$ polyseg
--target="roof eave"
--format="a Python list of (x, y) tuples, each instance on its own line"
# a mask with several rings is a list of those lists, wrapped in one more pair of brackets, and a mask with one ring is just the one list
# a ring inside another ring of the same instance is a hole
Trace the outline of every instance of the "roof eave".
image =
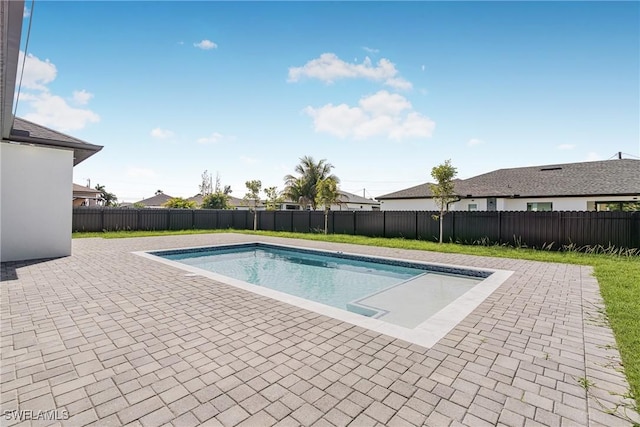
[(20, 135), (12, 134), (9, 138), (5, 138), (6, 141), (23, 143), (49, 147), (72, 149), (74, 152), (74, 166), (75, 166), (101, 150), (103, 146), (86, 143), (77, 143), (40, 138)]
[(3, 32), (2, 37), (2, 46), (0, 46), (0, 60), (1, 68), (0, 73), (1, 77), (0, 86), (0, 125), (1, 137), (8, 137), (11, 131), (13, 119), (13, 105), (17, 73), (24, 8), (24, 0), (10, 1), (3, 0), (0, 5)]

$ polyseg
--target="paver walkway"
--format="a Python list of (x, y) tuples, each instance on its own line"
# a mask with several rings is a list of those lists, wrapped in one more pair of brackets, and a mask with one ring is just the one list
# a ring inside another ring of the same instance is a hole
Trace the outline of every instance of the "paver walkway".
[[(619, 358), (611, 332), (599, 315), (602, 304), (590, 267), (259, 237), (263, 241), (453, 264), (513, 270), (515, 274), (433, 348), (423, 348), (201, 277), (131, 254), (135, 251), (257, 240), (237, 233), (126, 239), (79, 239), (73, 241), (73, 256), (47, 261), (2, 264), (1, 375), (2, 425), (131, 425), (362, 426), (377, 425), (400, 426), (496, 425), (519, 426), (625, 426), (635, 414), (629, 411), (624, 418), (606, 411), (625, 401), (619, 396), (628, 390), (624, 376), (618, 372)], [(594, 385), (585, 390), (585, 379)]]

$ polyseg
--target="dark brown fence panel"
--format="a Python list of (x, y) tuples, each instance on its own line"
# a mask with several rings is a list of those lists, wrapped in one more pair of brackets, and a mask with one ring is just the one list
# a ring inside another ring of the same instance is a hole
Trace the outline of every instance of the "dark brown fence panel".
[(332, 224), (333, 228), (333, 233), (340, 234), (355, 234), (355, 212), (351, 211), (331, 211), (333, 218)]
[(596, 245), (632, 248), (634, 243), (633, 228), (633, 212), (618, 212), (561, 212), (561, 222), (560, 227), (566, 242), (579, 246), (590, 245)]
[(279, 231), (286, 231), (288, 232), (293, 231), (292, 216), (293, 218), (293, 211), (289, 211), (283, 210), (285, 211), (274, 211), (275, 216), (274, 225), (274, 230)]
[(73, 208), (73, 216), (72, 223), (73, 231), (103, 231), (103, 226), (102, 222), (104, 209), (91, 208), (85, 207)]
[(632, 215), (632, 242), (631, 247), (640, 248), (640, 211), (638, 212), (633, 212)]
[[(320, 211), (307, 211), (309, 218), (309, 227), (311, 232), (323, 232), (324, 228), (324, 212)], [(332, 222), (331, 211), (328, 220), (328, 233), (333, 233), (333, 227)]]
[(311, 231), (310, 220), (310, 211), (293, 210), (291, 211), (292, 217), (292, 231), (297, 232), (307, 233)]
[(139, 211), (138, 224), (138, 230), (169, 230), (169, 221), (166, 209), (142, 209)]
[(355, 219), (355, 234), (372, 237), (384, 237), (384, 230), (385, 212), (381, 211), (354, 211)]
[(217, 218), (217, 210), (209, 209), (198, 209), (193, 211), (194, 221), (193, 228), (198, 229), (218, 229)]
[(193, 226), (193, 211), (189, 209), (168, 209), (167, 211), (169, 219), (169, 229), (174, 230), (180, 230), (191, 229)]
[(439, 235), (439, 224), (438, 220), (432, 218), (433, 215), (437, 214), (437, 212), (429, 211), (420, 211), (416, 213), (417, 219), (417, 238), (421, 240), (434, 241), (438, 241)]
[(412, 211), (382, 211), (384, 214), (384, 237), (398, 237), (411, 239), (415, 239), (418, 235), (418, 212)]
[(232, 228), (239, 230), (253, 229), (253, 212), (246, 210), (238, 210), (232, 211), (234, 215), (232, 219)]
[(456, 211), (445, 214), (446, 216), (453, 215), (454, 234), (454, 238), (456, 242), (471, 244), (486, 241), (494, 243), (500, 241), (500, 212), (496, 211), (477, 211), (473, 212)]
[(111, 231), (126, 230), (138, 230), (138, 211), (131, 209), (112, 209), (104, 209), (103, 229)]
[(276, 215), (275, 211), (259, 211), (258, 229), (262, 230), (271, 231), (275, 230), (276, 219)]
[[(640, 212), (503, 212), (455, 212), (447, 213), (444, 217), (444, 242), (457, 241), (465, 243), (476, 243), (485, 238), (490, 242), (497, 242), (520, 246), (540, 248), (552, 245), (553, 249), (560, 249), (563, 245), (574, 244), (578, 247), (588, 245), (614, 246), (621, 248), (640, 248)], [(109, 208), (73, 208), (73, 231), (129, 230), (226, 229), (253, 229), (253, 212), (237, 210), (126, 209)], [(413, 238), (437, 242), (439, 234), (439, 221), (431, 217), (438, 212), (390, 211), (330, 211), (327, 232), (359, 235)], [(260, 211), (258, 224), (259, 229), (268, 230), (307, 232), (324, 232), (324, 211)]]
[(233, 223), (234, 213), (237, 211), (227, 210), (221, 210), (219, 211), (218, 212), (218, 229), (226, 229), (233, 228)]
[(535, 248), (542, 248), (553, 244), (553, 248), (558, 248), (565, 243), (560, 233), (560, 229), (559, 212), (535, 212), (510, 211), (506, 212), (501, 212), (501, 224), (502, 228), (501, 233), (502, 242), (516, 246), (523, 246)]

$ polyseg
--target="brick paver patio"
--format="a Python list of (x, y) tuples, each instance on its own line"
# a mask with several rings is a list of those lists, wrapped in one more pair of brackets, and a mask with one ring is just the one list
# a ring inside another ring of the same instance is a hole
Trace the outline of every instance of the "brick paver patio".
[(602, 302), (590, 267), (259, 237), (264, 241), (426, 261), (512, 270), (516, 273), (433, 348), (424, 348), (223, 284), (131, 254), (135, 251), (257, 240), (252, 235), (218, 234), (127, 239), (74, 239), (72, 257), (52, 260), (3, 264), (1, 290), (2, 304), (1, 379), (2, 425), (64, 425), (285, 426), (413, 426), (486, 425), (525, 426), (625, 426), (638, 415), (620, 406), (614, 415), (607, 410), (629, 402), (620, 397), (629, 387), (619, 369), (619, 357), (612, 334), (601, 315)]

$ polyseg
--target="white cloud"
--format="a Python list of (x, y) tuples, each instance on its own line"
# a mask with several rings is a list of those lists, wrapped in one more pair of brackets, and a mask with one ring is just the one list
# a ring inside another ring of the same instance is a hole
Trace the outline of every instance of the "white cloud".
[(170, 138), (174, 136), (174, 132), (170, 130), (159, 128), (155, 128), (151, 130), (150, 134), (153, 138), (160, 139), (166, 139)]
[(390, 86), (395, 89), (402, 90), (409, 90), (413, 87), (412, 83), (404, 79), (405, 78), (397, 77), (399, 78), (395, 78), (387, 79), (384, 83), (384, 84)]
[(199, 48), (203, 50), (209, 50), (217, 48), (218, 46), (217, 44), (207, 39), (204, 39), (198, 43), (194, 43), (194, 46)]
[(25, 60), (23, 51), (20, 50), (18, 64), (19, 64), (18, 77), (19, 78), (21, 72), (21, 68), (24, 60), (24, 72), (22, 76), (22, 88), (40, 90), (47, 90), (45, 85), (53, 81), (57, 75), (57, 67), (47, 59), (43, 61), (31, 54), (27, 54)]
[(83, 89), (83, 90), (73, 92), (73, 98), (72, 96), (73, 102), (74, 102), (78, 105), (85, 105), (95, 96), (91, 93), (90, 93)]
[(472, 146), (476, 146), (484, 143), (484, 141), (476, 138), (472, 138), (467, 142), (467, 146), (472, 147)]
[(342, 60), (332, 53), (324, 53), (317, 58), (309, 61), (302, 67), (293, 67), (289, 68), (288, 77), (288, 82), (296, 82), (303, 78), (314, 78), (322, 81), (326, 83), (333, 83), (335, 80), (349, 78), (363, 78), (375, 81), (379, 81), (397, 89), (410, 89), (413, 85), (406, 80), (398, 76), (398, 71), (393, 63), (386, 58), (381, 59), (374, 65), (369, 57), (366, 57), (362, 63), (349, 63)]
[(23, 12), (23, 18), (27, 18), (31, 16), (31, 11), (25, 4)]
[(560, 150), (570, 150), (576, 147), (576, 145), (574, 144), (561, 144), (556, 147), (556, 148)]
[(134, 167), (129, 167), (127, 170), (127, 176), (131, 178), (142, 179), (152, 179), (157, 177), (159, 175), (153, 170), (148, 168)]
[(378, 49), (372, 48), (364, 46), (363, 45), (363, 49), (368, 52), (374, 54), (378, 53), (381, 51)]
[(99, 115), (90, 110), (71, 107), (62, 97), (45, 92), (38, 94), (23, 93), (19, 99), (29, 104), (31, 111), (23, 115), (24, 119), (61, 131), (68, 131), (82, 129), (89, 123), (95, 123), (100, 121)]
[(201, 144), (214, 144), (222, 141), (226, 138), (223, 134), (216, 132), (215, 132), (210, 135), (211, 136), (205, 137), (200, 138), (196, 141)]
[(351, 107), (346, 104), (335, 105), (329, 104), (316, 108), (309, 106), (305, 108), (304, 112), (313, 118), (315, 131), (331, 134), (341, 138), (353, 137), (355, 139), (366, 139), (371, 137), (380, 136), (396, 140), (410, 138), (431, 137), (436, 124), (427, 117), (414, 111), (409, 101), (401, 95), (389, 93), (383, 90), (361, 99), (358, 107)]
[(95, 123), (100, 121), (100, 116), (88, 108), (77, 108), (68, 104), (67, 100), (79, 107), (86, 105), (94, 95), (84, 89), (73, 91), (72, 96), (64, 98), (60, 96), (51, 94), (47, 85), (57, 78), (57, 67), (47, 59), (41, 60), (32, 54), (25, 55), (24, 51), (19, 51), (19, 65), (22, 66), (24, 60), (24, 70), (18, 102), (26, 103), (28, 107), (22, 115), (26, 119), (45, 126), (61, 131), (68, 131), (82, 129), (89, 123)]

